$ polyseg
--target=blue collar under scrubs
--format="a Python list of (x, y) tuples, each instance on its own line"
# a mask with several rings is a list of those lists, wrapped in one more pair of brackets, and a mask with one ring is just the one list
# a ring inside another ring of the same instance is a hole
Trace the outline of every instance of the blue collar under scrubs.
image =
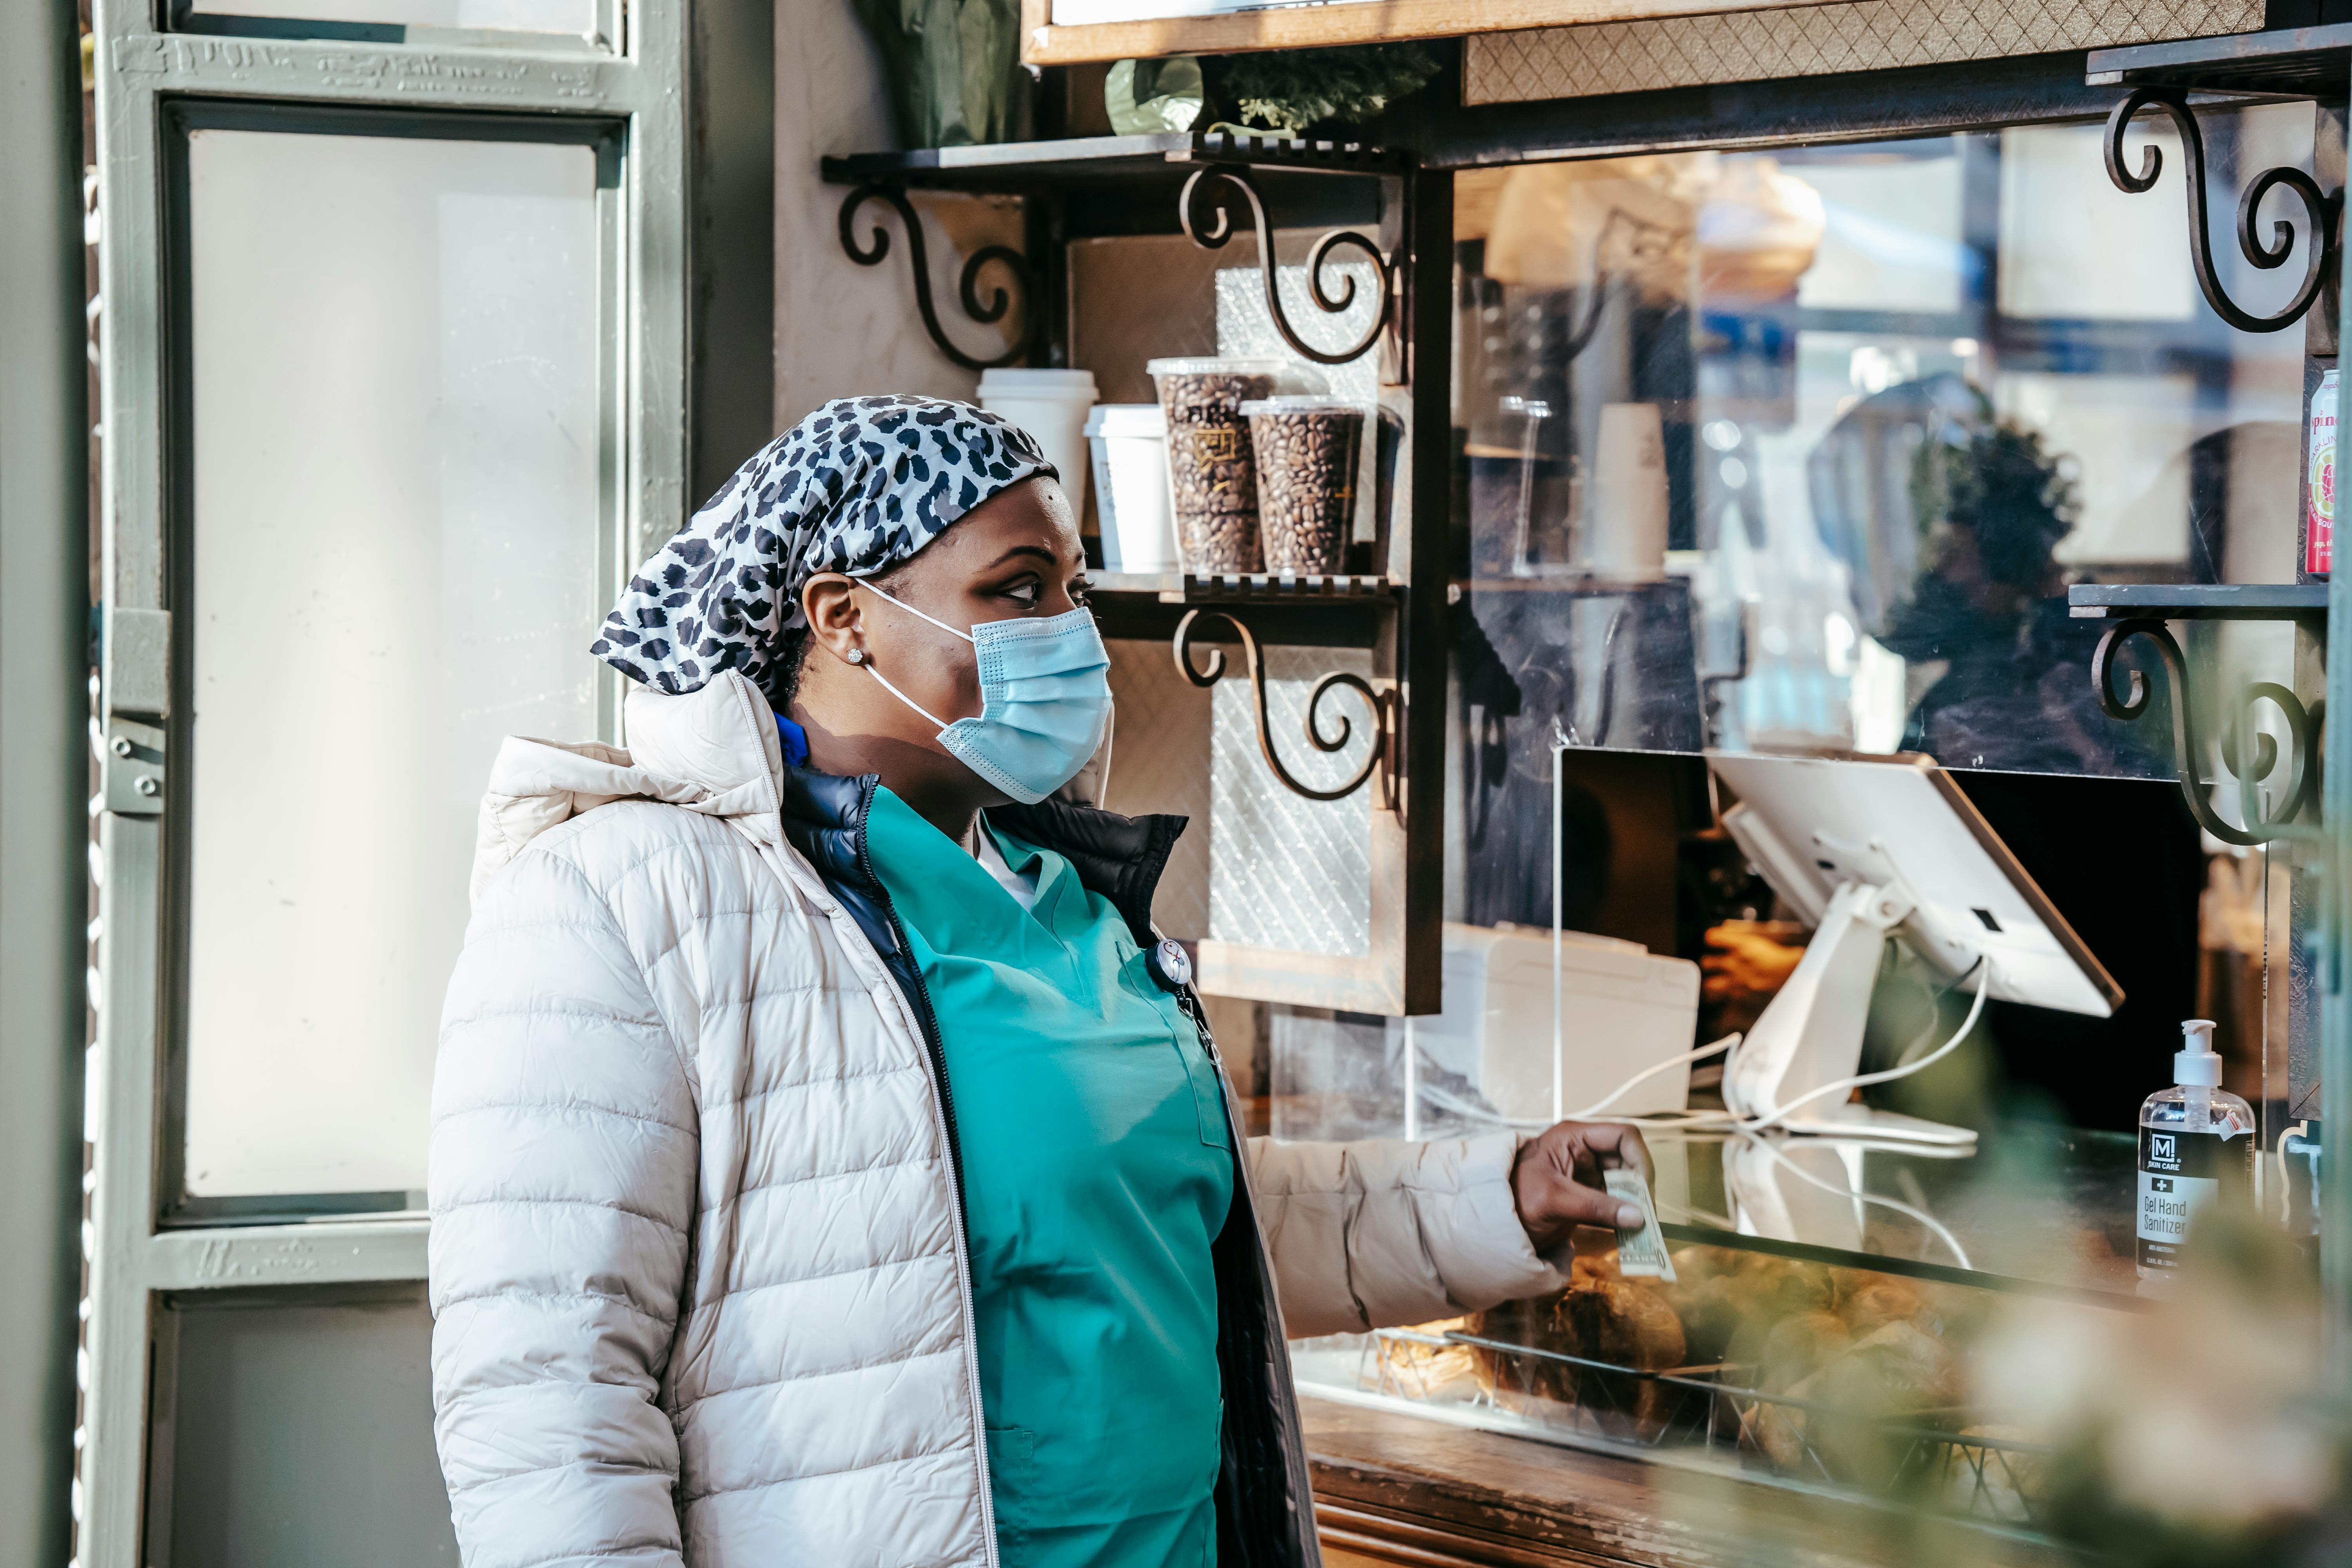
[(867, 814), (868, 852), (916, 958), (940, 1034), (957, 1132), (995, 1521), (1003, 1568), (1203, 1568), (1213, 1563), (1221, 1418), (1217, 1297), (1210, 1251), (1234, 1199), (1234, 1152), (1218, 1072), (1190, 1018), (1154, 982), (1143, 952), (1108, 900), (1086, 889), (1065, 858), (988, 828), (1009, 868), (1036, 888), (1027, 910), (977, 860), (884, 788)]

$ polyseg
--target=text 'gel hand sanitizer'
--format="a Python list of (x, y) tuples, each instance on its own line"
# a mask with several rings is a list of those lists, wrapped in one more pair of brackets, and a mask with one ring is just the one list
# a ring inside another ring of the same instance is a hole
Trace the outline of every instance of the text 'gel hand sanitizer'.
[(2166, 1277), (2179, 1267), (2180, 1251), (2195, 1215), (2225, 1192), (2242, 1200), (2251, 1188), (2256, 1137), (2254, 1114), (2246, 1100), (2220, 1088), (2221, 1061), (2211, 1047), (2212, 1021), (2195, 1018), (2183, 1023), (2184, 1048), (2174, 1056), (2175, 1087), (2148, 1096), (2140, 1110), (2137, 1160), (2137, 1267), (2141, 1279)]

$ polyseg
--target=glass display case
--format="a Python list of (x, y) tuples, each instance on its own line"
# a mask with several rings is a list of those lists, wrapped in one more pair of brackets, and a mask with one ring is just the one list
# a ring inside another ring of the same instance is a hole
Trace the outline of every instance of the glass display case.
[(2043, 1516), (2042, 1489), (2056, 1436), (2004, 1406), (2000, 1368), (1984, 1365), (2007, 1336), (2098, 1332), (2098, 1319), (2142, 1306), (2132, 1260), (2132, 1140), (2124, 1133), (2022, 1132), (1957, 1157), (1853, 1143), (1786, 1146), (1723, 1133), (1650, 1132), (1659, 1212), (1674, 1247), (1674, 1280), (1621, 1276), (1606, 1234), (1584, 1232), (1566, 1292), (1414, 1327), (1303, 1342), (1294, 1349), (1301, 1389), (1317, 1396), (1753, 1480), (1876, 1498), (1895, 1497), (1969, 1521), (2029, 1528)]

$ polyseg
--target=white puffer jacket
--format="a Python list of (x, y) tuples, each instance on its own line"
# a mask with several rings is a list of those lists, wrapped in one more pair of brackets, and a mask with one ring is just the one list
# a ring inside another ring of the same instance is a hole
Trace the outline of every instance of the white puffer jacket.
[[(688, 698), (634, 692), (626, 713), (634, 751), (509, 740), (483, 806), (471, 929), (446, 1001), (435, 1090), (429, 1178), (436, 1436), (468, 1568), (543, 1568), (593, 1563), (897, 1568), (995, 1564), (961, 1213), (947, 1126), (923, 1022), (890, 971), (891, 927), (816, 866), (851, 864), (870, 784), (785, 770), (765, 700), (733, 671)], [(1306, 1335), (1429, 1320), (1564, 1284), (1529, 1248), (1508, 1192), (1511, 1139), (1438, 1144), (1279, 1145), (1255, 1140), (1218, 1268), (1228, 1458), (1219, 1501), (1223, 1568), (1314, 1562), (1311, 1509), (1276, 1316), (1257, 1300), (1275, 1279), (1290, 1333)], [(856, 802), (854, 818), (828, 819), (811, 804)], [(1066, 808), (1110, 832), (1134, 824)]]

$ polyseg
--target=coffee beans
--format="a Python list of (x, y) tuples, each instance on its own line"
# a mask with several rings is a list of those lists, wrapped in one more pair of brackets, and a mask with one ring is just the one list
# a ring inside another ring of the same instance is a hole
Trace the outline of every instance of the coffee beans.
[(1240, 412), (1243, 402), (1265, 397), (1276, 381), (1272, 370), (1203, 368), (1154, 373), (1168, 426), (1168, 455), (1179, 549), (1187, 571), (1209, 573), (1253, 573), (1260, 570), (1257, 486), (1250, 426)]
[(1327, 575), (1343, 571), (1355, 514), (1355, 482), (1363, 422), (1361, 410), (1313, 399), (1280, 398), (1251, 405), (1249, 415), (1257, 470), (1260, 527), (1265, 571)]

